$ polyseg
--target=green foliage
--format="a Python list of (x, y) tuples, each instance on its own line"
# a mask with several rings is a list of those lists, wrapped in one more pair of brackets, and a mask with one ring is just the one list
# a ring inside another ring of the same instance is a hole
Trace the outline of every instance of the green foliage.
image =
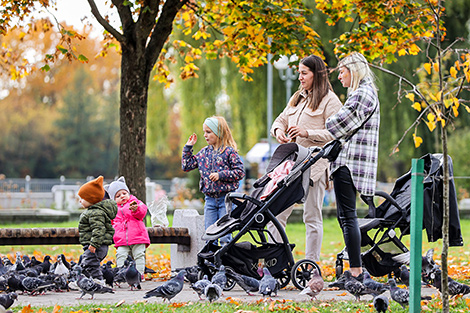
[(106, 106), (100, 106), (96, 97), (89, 92), (90, 86), (90, 76), (83, 69), (77, 71), (72, 85), (67, 90), (64, 99), (64, 106), (60, 110), (61, 117), (56, 122), (57, 128), (58, 156), (58, 170), (65, 175), (71, 177), (82, 177), (86, 175), (96, 176), (101, 175), (112, 176), (116, 175), (117, 163), (117, 114), (116, 105), (112, 106), (113, 101)]

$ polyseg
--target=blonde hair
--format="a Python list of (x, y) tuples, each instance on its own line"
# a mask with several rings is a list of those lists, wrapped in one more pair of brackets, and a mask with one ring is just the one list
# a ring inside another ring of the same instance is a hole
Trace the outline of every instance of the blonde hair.
[(354, 52), (342, 59), (338, 64), (338, 68), (345, 67), (350, 71), (351, 79), (351, 84), (348, 90), (348, 94), (354, 91), (358, 88), (361, 81), (366, 78), (370, 78), (374, 89), (377, 91), (377, 88), (375, 84), (375, 75), (371, 70), (367, 61), (362, 54), (357, 52)]
[(236, 151), (238, 151), (237, 145), (231, 133), (230, 127), (224, 117), (220, 116), (213, 116), (210, 118), (216, 118), (218, 121), (218, 139), (217, 144), (219, 149), (221, 153), (225, 151), (226, 147), (230, 147), (234, 149)]

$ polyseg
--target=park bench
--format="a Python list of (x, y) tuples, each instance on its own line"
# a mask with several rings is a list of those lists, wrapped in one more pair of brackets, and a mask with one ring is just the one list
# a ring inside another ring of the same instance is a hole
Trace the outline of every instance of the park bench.
[[(6, 228), (0, 229), (0, 246), (13, 245), (80, 245), (78, 228), (73, 227), (69, 228)], [(147, 227), (147, 229), (151, 243), (170, 244), (178, 244), (178, 251), (189, 251), (191, 242), (189, 231), (187, 228), (179, 227)]]

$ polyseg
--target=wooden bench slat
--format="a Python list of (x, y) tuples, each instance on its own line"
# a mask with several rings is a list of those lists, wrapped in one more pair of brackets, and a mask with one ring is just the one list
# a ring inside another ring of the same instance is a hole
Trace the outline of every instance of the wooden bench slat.
[[(79, 235), (78, 228), (72, 228), (50, 228), (12, 229), (0, 229), (0, 245), (79, 245)], [(174, 244), (189, 246), (191, 240), (188, 228), (170, 227), (147, 227), (147, 229), (151, 243)]]

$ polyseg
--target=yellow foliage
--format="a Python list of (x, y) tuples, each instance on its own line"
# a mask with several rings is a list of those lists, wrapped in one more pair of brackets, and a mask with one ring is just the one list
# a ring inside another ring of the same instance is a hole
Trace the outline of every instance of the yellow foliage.
[(416, 44), (412, 44), (409, 49), (409, 53), (412, 55), (417, 55), (421, 50)]
[(412, 109), (413, 108), (419, 112), (421, 111), (421, 104), (417, 102), (416, 102), (412, 105)]
[(425, 63), (424, 66), (425, 69), (428, 74), (431, 74), (431, 64), (429, 63)]
[(413, 139), (415, 147), (416, 148), (417, 148), (422, 144), (423, 140), (421, 137), (415, 135), (417, 134), (413, 133)]
[(437, 72), (439, 71), (439, 62), (438, 64), (437, 62), (433, 64), (434, 71)]
[(406, 49), (403, 48), (399, 50), (398, 53), (399, 56), (403, 56), (407, 54), (407, 53)]
[(409, 99), (410, 101), (414, 102), (414, 97), (415, 97), (414, 93), (408, 93), (405, 97)]
[(429, 130), (432, 132), (433, 132), (433, 131), (436, 127), (436, 122), (434, 121), (425, 121), (426, 125), (427, 125)]
[(457, 69), (456, 71), (455, 67), (451, 67), (450, 70), (450, 75), (454, 78), (458, 78), (456, 77), (457, 73)]
[(445, 99), (444, 102), (445, 109), (446, 108), (448, 109), (452, 104), (452, 100), (450, 99)]

